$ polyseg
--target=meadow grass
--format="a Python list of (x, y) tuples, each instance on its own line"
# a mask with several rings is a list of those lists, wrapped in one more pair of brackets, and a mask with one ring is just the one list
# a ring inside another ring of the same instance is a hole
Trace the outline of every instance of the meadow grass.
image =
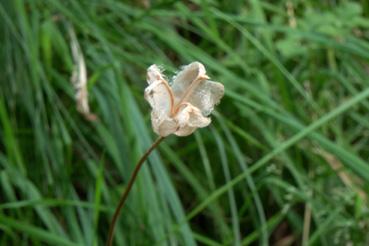
[[(149, 104), (143, 99), (143, 91), (146, 86), (146, 67), (157, 63), (173, 74), (177, 67), (196, 60), (204, 64), (212, 78), (223, 83), (226, 89), (225, 96), (213, 115), (211, 126), (200, 130), (188, 137), (168, 137), (151, 156), (141, 172), (118, 221), (114, 241), (118, 245), (369, 245), (369, 163), (369, 64), (369, 4), (365, 1), (308, 1), (298, 0), (260, 1), (221, 1), (199, 0), (188, 1), (48, 0), (1, 0), (0, 8), (0, 245), (104, 245), (111, 217), (136, 162), (156, 138), (151, 128)], [(71, 76), (74, 68), (69, 30), (75, 31), (87, 68), (90, 111), (98, 116), (98, 120), (90, 121), (77, 111)]]

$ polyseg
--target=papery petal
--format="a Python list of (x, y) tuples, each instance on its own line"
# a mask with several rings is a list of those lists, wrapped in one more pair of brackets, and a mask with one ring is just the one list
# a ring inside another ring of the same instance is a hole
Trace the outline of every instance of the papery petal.
[(186, 94), (189, 89), (193, 89), (195, 88), (191, 88), (191, 83), (196, 82), (198, 78), (205, 77), (206, 75), (206, 71), (204, 66), (199, 62), (193, 62), (188, 65), (184, 66), (182, 70), (173, 78), (172, 90), (175, 98), (175, 103)]
[(187, 136), (191, 134), (198, 128), (195, 127), (185, 126), (181, 128), (180, 128), (176, 131), (174, 133), (175, 135), (180, 136)]
[(160, 69), (157, 65), (153, 64), (155, 65), (151, 65), (147, 70), (147, 80), (148, 84), (151, 84), (156, 81), (161, 81), (165, 80), (163, 75)]
[(188, 100), (189, 103), (201, 110), (201, 111), (204, 116), (208, 116), (213, 110), (215, 105), (219, 103), (224, 94), (224, 87), (221, 83), (210, 81), (206, 80), (208, 81), (201, 81), (200, 83), (193, 92), (191, 96)]
[(153, 82), (145, 89), (144, 96), (146, 100), (147, 100), (154, 111), (163, 115), (167, 116), (171, 110), (173, 103), (173, 96), (170, 88), (165, 81), (157, 80)]
[(178, 123), (179, 128), (178, 129), (174, 134), (178, 136), (185, 136), (189, 135), (194, 132), (197, 128), (200, 128), (208, 126), (211, 122), (211, 119), (207, 117), (204, 117), (199, 109), (190, 104), (186, 104), (186, 106), (178, 112), (175, 119)]
[(192, 107), (192, 109), (190, 112), (190, 118), (188, 124), (191, 127), (195, 127), (202, 128), (207, 126), (211, 123), (211, 119), (208, 117), (204, 117), (199, 109), (195, 107)]
[(173, 133), (178, 129), (178, 125), (176, 121), (172, 118), (170, 118), (160, 113), (161, 112), (152, 111), (151, 115), (151, 119), (152, 125), (154, 132), (163, 137), (167, 136)]

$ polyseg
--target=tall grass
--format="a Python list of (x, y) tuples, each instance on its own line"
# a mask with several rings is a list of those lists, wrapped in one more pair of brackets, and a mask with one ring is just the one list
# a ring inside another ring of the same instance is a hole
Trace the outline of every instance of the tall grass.
[[(156, 137), (151, 130), (148, 105), (143, 99), (146, 68), (152, 64), (161, 64), (170, 74), (177, 66), (198, 60), (206, 66), (211, 77), (225, 85), (226, 95), (214, 114), (212, 125), (186, 138), (168, 137), (151, 156), (141, 172), (119, 220), (115, 238), (116, 245), (351, 245), (369, 245), (369, 216), (368, 203), (369, 181), (369, 130), (369, 65), (369, 6), (367, 1), (258, 1), (113, 1), (3, 0), (0, 4), (0, 58), (0, 245), (104, 245), (111, 216), (136, 162)], [(71, 27), (75, 32), (87, 66), (90, 108), (98, 117), (98, 121), (88, 121), (76, 109), (73, 86), (70, 81), (74, 67), (68, 32)]]

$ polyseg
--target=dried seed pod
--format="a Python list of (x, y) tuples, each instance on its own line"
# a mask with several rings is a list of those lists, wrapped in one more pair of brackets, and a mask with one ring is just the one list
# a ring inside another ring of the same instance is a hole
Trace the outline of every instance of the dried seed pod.
[(208, 117), (213, 110), (215, 105), (219, 103), (224, 94), (224, 87), (221, 83), (210, 81), (206, 73), (205, 67), (199, 62), (195, 62), (183, 67), (172, 80), (171, 87), (164, 77), (160, 69), (155, 65), (150, 66), (147, 71), (147, 81), (149, 85), (145, 90), (145, 98), (150, 104), (152, 108), (151, 118), (154, 131), (161, 136), (166, 136), (172, 134), (179, 136), (186, 136), (191, 134), (198, 128), (206, 127), (211, 123), (211, 119)]

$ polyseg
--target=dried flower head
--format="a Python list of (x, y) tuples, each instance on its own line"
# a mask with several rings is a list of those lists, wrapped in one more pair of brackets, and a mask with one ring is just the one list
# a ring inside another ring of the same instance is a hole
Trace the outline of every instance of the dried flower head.
[(178, 136), (186, 136), (191, 134), (198, 128), (206, 127), (211, 123), (211, 119), (208, 117), (213, 110), (214, 106), (218, 103), (224, 94), (224, 87), (221, 83), (210, 81), (202, 64), (198, 62), (193, 62), (182, 69), (172, 80), (170, 85), (164, 77), (160, 69), (155, 65), (151, 65), (147, 70), (147, 81), (149, 85), (145, 90), (145, 98), (150, 104), (152, 108), (151, 118), (154, 131), (159, 135), (164, 137), (173, 133)]

